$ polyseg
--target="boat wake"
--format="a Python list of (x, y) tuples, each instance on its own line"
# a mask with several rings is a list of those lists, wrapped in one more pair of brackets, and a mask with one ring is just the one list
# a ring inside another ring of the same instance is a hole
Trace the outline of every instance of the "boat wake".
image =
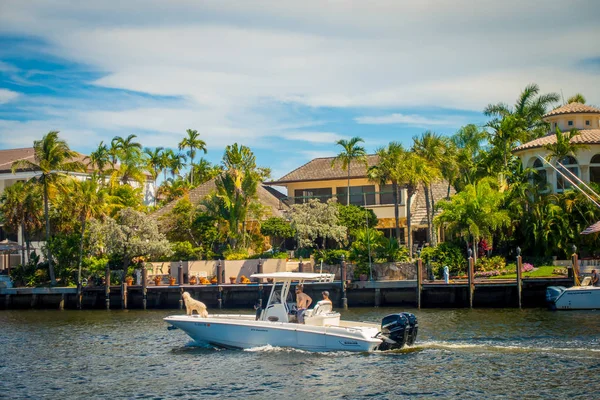
[(586, 354), (593, 353), (600, 353), (600, 349), (575, 347), (567, 347), (531, 346), (516, 344), (501, 345), (490, 343), (457, 343), (441, 341), (428, 341), (417, 343), (413, 346), (402, 349), (405, 350), (414, 349), (414, 351), (431, 349), (444, 350), (463, 350), (488, 352), (492, 351), (509, 353), (512, 352), (524, 353), (522, 352), (539, 353), (548, 353), (546, 352), (557, 353)]

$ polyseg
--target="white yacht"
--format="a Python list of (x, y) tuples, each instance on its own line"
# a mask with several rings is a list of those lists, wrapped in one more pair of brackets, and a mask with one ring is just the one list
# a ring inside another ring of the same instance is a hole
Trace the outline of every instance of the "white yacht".
[(600, 309), (600, 287), (590, 286), (590, 277), (586, 277), (582, 282), (580, 286), (575, 286), (568, 288), (561, 286), (552, 286), (547, 288), (546, 293), (546, 299), (550, 307), (557, 310), (575, 310), (596, 309)]
[(304, 324), (297, 323), (295, 316), (295, 304), (291, 298), (290, 289), (295, 281), (301, 284), (306, 281), (323, 281), (331, 278), (326, 274), (310, 273), (278, 272), (274, 273), (253, 274), (254, 278), (273, 279), (273, 284), (266, 307), (257, 309), (256, 313), (247, 315), (210, 314), (205, 318), (195, 315), (177, 315), (164, 318), (171, 325), (184, 331), (197, 342), (225, 348), (250, 348), (268, 345), (279, 347), (289, 347), (311, 351), (357, 351), (364, 352), (402, 348), (406, 344), (411, 345), (415, 341), (418, 329), (417, 319), (413, 314), (407, 313), (390, 314), (383, 319), (381, 325), (365, 322), (344, 321), (340, 319), (340, 313), (332, 310), (331, 302), (318, 302), (313, 309), (307, 310), (304, 315)]

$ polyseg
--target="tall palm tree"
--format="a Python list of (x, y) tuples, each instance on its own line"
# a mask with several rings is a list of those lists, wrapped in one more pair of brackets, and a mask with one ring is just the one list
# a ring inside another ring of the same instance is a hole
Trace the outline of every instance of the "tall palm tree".
[(350, 205), (350, 185), (351, 163), (355, 161), (364, 163), (365, 167), (368, 167), (365, 148), (357, 144), (365, 141), (359, 137), (354, 137), (349, 140), (341, 139), (335, 142), (336, 144), (342, 147), (342, 151), (332, 160), (331, 165), (333, 169), (337, 161), (341, 162), (342, 170), (347, 170), (347, 205)]
[[(430, 131), (426, 131), (419, 137), (413, 137), (413, 151), (427, 161), (435, 174), (427, 179), (432, 182), (436, 181), (439, 176), (441, 176), (441, 171), (444, 165), (449, 164), (453, 164), (446, 153), (447, 148), (446, 141), (442, 136)], [(428, 229), (428, 242), (433, 246), (437, 246), (437, 236), (433, 226), (433, 220), (435, 205), (435, 200), (433, 191), (433, 187), (431, 183), (425, 183), (423, 185), (426, 204), (427, 221)]]
[(110, 161), (110, 157), (111, 157), (109, 149), (107, 145), (106, 146), (102, 140), (96, 150), (89, 154), (91, 155), (85, 157), (85, 160), (88, 160), (88, 165), (97, 170), (103, 172), (105, 167)]
[(399, 206), (398, 192), (399, 188), (398, 181), (400, 177), (399, 169), (401, 160), (405, 151), (402, 145), (397, 142), (390, 142), (387, 147), (377, 149), (376, 154), (378, 158), (378, 163), (368, 169), (367, 174), (368, 178), (374, 182), (378, 182), (380, 186), (391, 183), (392, 187), (392, 193), (394, 205), (395, 225), (395, 232), (398, 243), (400, 243)]
[(176, 153), (169, 149), (170, 150), (167, 155), (168, 168), (173, 178), (180, 175), (181, 171), (186, 165), (185, 160), (186, 162), (186, 156), (181, 153)]
[(190, 182), (193, 186), (193, 178), (194, 162), (197, 150), (202, 150), (206, 155), (207, 151), (206, 144), (203, 140), (199, 139), (200, 134), (196, 131), (198, 130), (187, 129), (186, 132), (188, 136), (183, 139), (179, 144), (178, 147), (180, 151), (182, 150), (189, 149), (188, 154), (190, 158), (191, 171), (190, 174)]
[(115, 178), (120, 177), (121, 183), (125, 184), (131, 181), (135, 181), (141, 184), (145, 181), (145, 176), (141, 165), (143, 160), (142, 146), (141, 143), (133, 141), (137, 136), (132, 134), (125, 138), (117, 136), (113, 138), (112, 143), (116, 150), (116, 154), (120, 164), (119, 168), (114, 170)]
[(458, 176), (454, 186), (458, 191), (465, 186), (476, 182), (481, 169), (481, 162), (485, 155), (482, 145), (483, 141), (488, 138), (488, 133), (484, 130), (480, 130), (475, 124), (469, 124), (459, 129), (450, 139), (456, 148), (456, 161), (458, 169)]
[(107, 208), (107, 196), (105, 191), (101, 186), (99, 182), (100, 178), (94, 174), (91, 179), (81, 180), (72, 179), (66, 186), (67, 192), (66, 200), (75, 214), (77, 215), (81, 226), (78, 260), (78, 296), (81, 296), (83, 244), (87, 221), (93, 218), (97, 218), (105, 215)]
[(156, 207), (156, 199), (158, 187), (157, 186), (157, 179), (163, 169), (163, 147), (157, 147), (153, 149), (149, 148), (144, 148), (144, 153), (146, 157), (147, 168), (153, 180), (154, 184), (154, 204)]
[[(64, 171), (84, 171), (83, 164), (75, 159), (79, 154), (71, 150), (66, 142), (58, 137), (58, 131), (51, 131), (40, 140), (34, 141), (34, 161), (23, 159), (15, 161), (12, 165), (12, 169), (13, 173), (20, 169), (26, 169), (38, 172), (39, 176), (35, 178), (39, 181), (43, 188), (44, 210), (46, 229), (46, 243), (50, 238), (49, 201), (49, 189), (59, 178), (65, 175)], [(48, 265), (49, 263), (49, 273), (52, 285), (56, 285), (56, 280), (49, 246), (46, 246)]]

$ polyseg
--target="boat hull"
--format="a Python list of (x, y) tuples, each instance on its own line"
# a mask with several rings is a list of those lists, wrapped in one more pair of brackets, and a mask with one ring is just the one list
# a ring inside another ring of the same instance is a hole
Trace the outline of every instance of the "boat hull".
[(582, 286), (576, 286), (564, 290), (554, 301), (551, 305), (558, 310), (577, 310), (596, 309), (600, 309), (600, 287)]
[(311, 351), (350, 351), (367, 352), (375, 350), (381, 343), (381, 339), (373, 338), (379, 330), (371, 327), (360, 327), (312, 326), (293, 323), (262, 321), (255, 321), (254, 318), (240, 316), (236, 318), (213, 316), (206, 318), (199, 318), (195, 316), (174, 316), (165, 318), (165, 321), (187, 333), (191, 338), (200, 343), (205, 343), (219, 347), (244, 349), (270, 345), (276, 347), (288, 347)]

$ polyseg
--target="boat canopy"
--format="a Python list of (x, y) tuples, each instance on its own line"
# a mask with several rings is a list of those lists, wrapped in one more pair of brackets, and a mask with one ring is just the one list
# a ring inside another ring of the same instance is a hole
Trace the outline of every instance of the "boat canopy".
[(253, 278), (257, 278), (272, 279), (275, 281), (312, 280), (321, 281), (332, 281), (332, 274), (318, 273), (312, 273), (290, 272), (276, 272), (272, 273), (258, 273), (250, 275)]

